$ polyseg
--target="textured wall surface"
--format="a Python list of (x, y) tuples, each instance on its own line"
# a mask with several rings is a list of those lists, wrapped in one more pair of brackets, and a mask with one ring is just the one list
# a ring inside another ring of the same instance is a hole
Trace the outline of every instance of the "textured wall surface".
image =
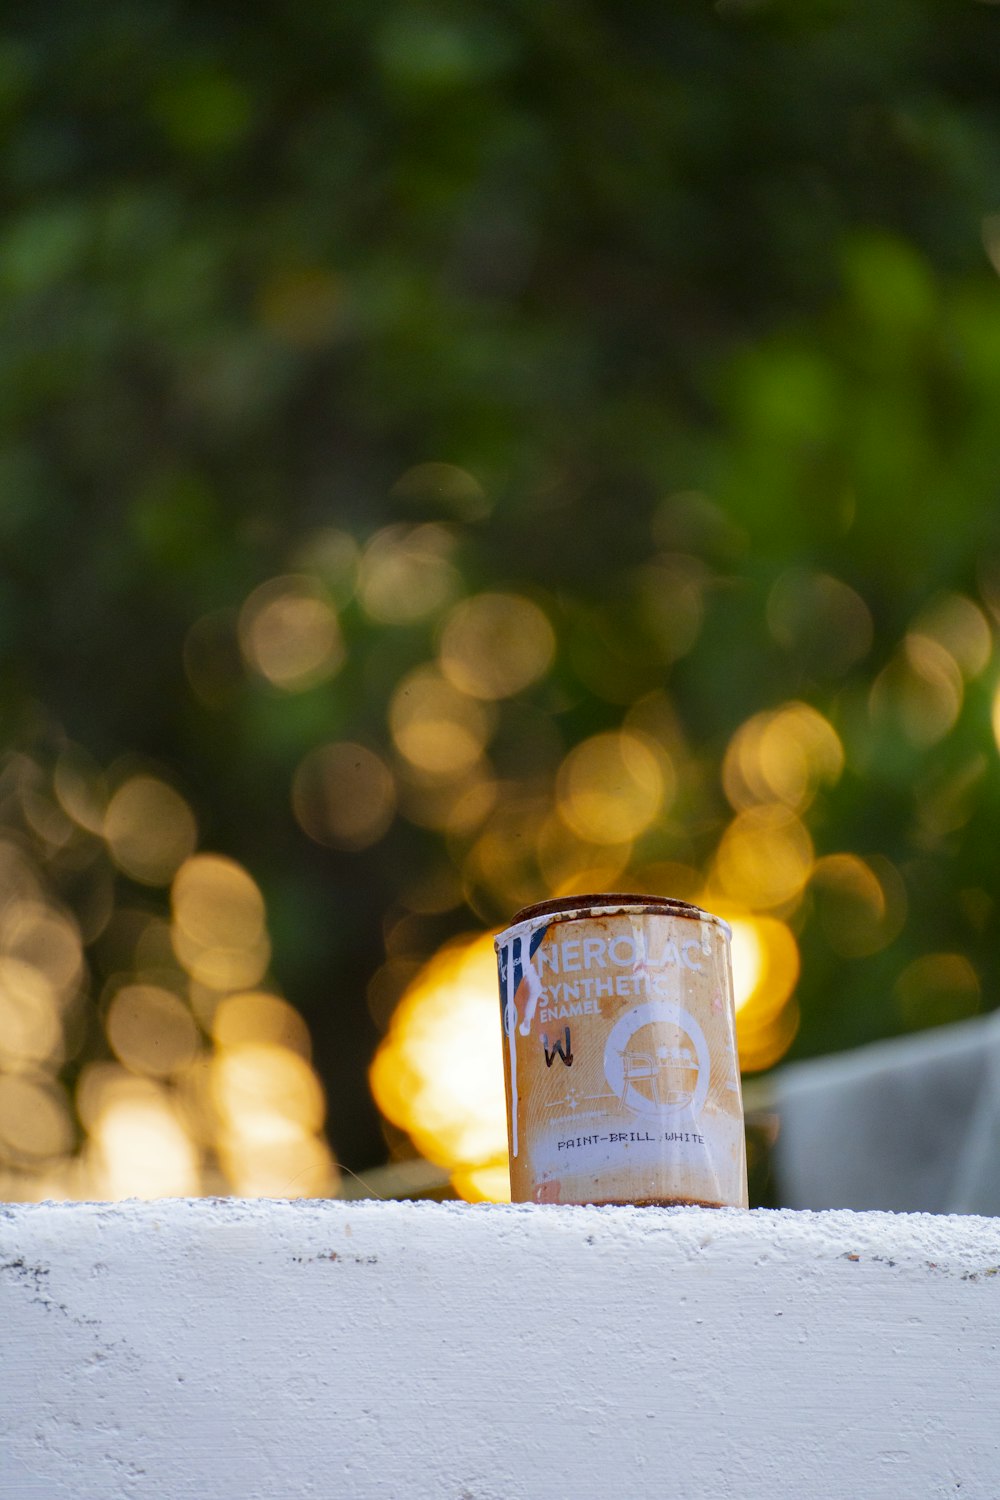
[(0, 1207), (0, 1496), (49, 1500), (192, 1496), (202, 1500), (290, 1500), (294, 1497), (495, 1500), (631, 1497), (870, 1500), (878, 1496), (996, 1500), (1000, 1490), (1000, 1220), (916, 1216), (315, 1202), (165, 1201), (108, 1206)]

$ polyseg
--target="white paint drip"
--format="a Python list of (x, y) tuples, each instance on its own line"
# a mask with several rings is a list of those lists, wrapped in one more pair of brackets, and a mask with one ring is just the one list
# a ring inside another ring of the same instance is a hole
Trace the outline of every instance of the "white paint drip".
[(523, 980), (527, 987), (527, 1002), (524, 1015), (519, 1028), (522, 1035), (527, 1036), (530, 1032), (531, 1026), (543, 988), (539, 977), (532, 964), (530, 953), (530, 933), (522, 933), (520, 937)]
[(517, 1017), (513, 986), (514, 967), (513, 950), (513, 940), (504, 946), (506, 956), (506, 997), (504, 1023), (508, 1041), (510, 1066), (511, 1154), (515, 1159), (518, 1155), (518, 1100), (516, 1054), (516, 1029)]

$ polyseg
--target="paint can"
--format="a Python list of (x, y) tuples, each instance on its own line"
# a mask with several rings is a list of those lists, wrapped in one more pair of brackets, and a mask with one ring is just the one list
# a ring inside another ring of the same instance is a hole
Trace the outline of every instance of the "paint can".
[(524, 908), (495, 940), (500, 987), (512, 1200), (518, 1202), (747, 1206), (745, 1138), (730, 957), (730, 929), (720, 918), (678, 899), (606, 893), (552, 900)]

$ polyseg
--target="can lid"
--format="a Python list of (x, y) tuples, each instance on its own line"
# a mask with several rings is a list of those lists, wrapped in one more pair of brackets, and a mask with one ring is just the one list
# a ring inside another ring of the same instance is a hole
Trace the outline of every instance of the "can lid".
[(532, 904), (517, 912), (508, 926), (494, 937), (494, 945), (497, 951), (524, 926), (531, 930), (550, 923), (617, 914), (669, 916), (712, 924), (725, 933), (727, 941), (731, 940), (731, 928), (724, 919), (693, 904), (676, 898), (636, 893), (595, 893), (556, 898)]
[(511, 927), (545, 916), (580, 915), (625, 909), (663, 913), (696, 920), (703, 919), (718, 921), (722, 920), (692, 904), (677, 898), (654, 895), (627, 893), (595, 893), (556, 898), (531, 904), (517, 912), (510, 922)]

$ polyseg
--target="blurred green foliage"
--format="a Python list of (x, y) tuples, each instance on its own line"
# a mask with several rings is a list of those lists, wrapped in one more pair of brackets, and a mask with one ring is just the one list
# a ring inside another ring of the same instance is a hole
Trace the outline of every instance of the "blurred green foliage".
[[(109, 0), (86, 10), (57, 1), (9, 17), (0, 49), (3, 228), (0, 244), (0, 692), (7, 745), (49, 763), (67, 735), (105, 765), (129, 755), (179, 787), (195, 809), (202, 845), (242, 860), (266, 895), (277, 980), (309, 1020), (329, 1095), (329, 1137), (345, 1162), (363, 1169), (385, 1153), (364, 1073), (378, 1034), (364, 995), (415, 882), (463, 864), (465, 844), (402, 816), (363, 853), (337, 852), (310, 841), (291, 814), (291, 778), (306, 752), (329, 741), (360, 741), (392, 759), (386, 707), (403, 673), (434, 656), (441, 609), (406, 624), (374, 620), (322, 559), (331, 527), (364, 545), (384, 525), (443, 524), (462, 593), (508, 588), (541, 602), (559, 638), (554, 674), (501, 708), (492, 757), (505, 783), (550, 777), (568, 747), (620, 720), (642, 696), (663, 691), (686, 749), (675, 815), (648, 835), (641, 855), (704, 867), (729, 817), (718, 773), (729, 738), (750, 714), (802, 698), (831, 720), (847, 751), (844, 775), (812, 804), (807, 821), (818, 856), (844, 851), (888, 859), (905, 885), (906, 923), (881, 951), (850, 958), (829, 945), (812, 893), (790, 915), (803, 958), (797, 1055), (828, 1051), (968, 1011), (899, 1006), (898, 976), (926, 953), (964, 954), (993, 1005), (1000, 775), (990, 723), (993, 669), (963, 669), (944, 732), (923, 732), (951, 669), (899, 660), (916, 618), (940, 596), (960, 595), (991, 621), (1000, 614), (1000, 220), (1000, 33), (993, 5), (922, 0), (728, 0), (619, 6), (597, 1), (236, 5)], [(323, 577), (339, 610), (347, 660), (333, 680), (281, 693), (242, 665), (233, 622), (251, 590), (278, 574)], [(453, 903), (413, 919), (394, 951), (419, 959), (452, 932), (508, 916), (503, 899)], [(102, 1043), (92, 1024), (63, 1072), (67, 1080)], [(398, 482), (424, 464), (453, 465), (449, 481)], [(76, 909), (87, 882), (57, 876), (60, 897)], [(164, 904), (118, 875), (119, 900)]]

